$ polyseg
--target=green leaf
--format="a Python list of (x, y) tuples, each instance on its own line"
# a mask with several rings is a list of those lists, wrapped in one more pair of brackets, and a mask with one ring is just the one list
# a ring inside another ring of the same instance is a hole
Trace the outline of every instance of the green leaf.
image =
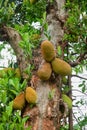
[(22, 122), (23, 127), (25, 123), (29, 118), (29, 116), (27, 116), (23, 118), (22, 121)]
[(13, 79), (9, 79), (9, 85), (11, 85), (15, 87), (14, 80)]
[(57, 46), (57, 52), (60, 57), (62, 54), (62, 50), (61, 46)]
[(3, 123), (0, 123), (0, 130), (4, 130)]
[(10, 102), (8, 107), (7, 105), (6, 107), (6, 111), (9, 117), (10, 116), (11, 116), (13, 108), (12, 105), (13, 107), (13, 102)]
[(52, 89), (49, 93), (48, 97), (50, 101), (51, 100), (52, 100), (54, 96), (55, 92), (55, 89)]
[(9, 125), (9, 130), (14, 130), (15, 126), (15, 124), (13, 123)]
[(72, 107), (72, 99), (71, 101), (70, 96), (69, 98), (66, 94), (62, 94), (62, 98), (65, 103), (67, 103), (69, 109), (73, 108)]

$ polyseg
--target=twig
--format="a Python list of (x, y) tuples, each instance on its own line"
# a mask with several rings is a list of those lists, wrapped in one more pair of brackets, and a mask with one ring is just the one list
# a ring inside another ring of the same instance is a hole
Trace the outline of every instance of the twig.
[(84, 54), (80, 54), (76, 60), (77, 61), (71, 62), (68, 63), (73, 67), (74, 67), (80, 64), (82, 60), (87, 59), (87, 57), (85, 57), (87, 54), (87, 52), (82, 53)]
[(86, 93), (82, 93), (81, 91), (76, 89), (72, 89), (72, 91), (77, 91), (87, 96), (87, 94)]
[(81, 77), (83, 76), (76, 75), (72, 75), (72, 77), (75, 77), (87, 80), (87, 78)]
[(80, 126), (79, 122), (74, 113), (73, 112), (73, 116), (78, 124)]

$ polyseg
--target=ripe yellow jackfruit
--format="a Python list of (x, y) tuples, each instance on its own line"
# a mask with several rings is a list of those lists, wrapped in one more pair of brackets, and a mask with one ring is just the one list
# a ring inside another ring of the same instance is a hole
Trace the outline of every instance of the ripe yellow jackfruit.
[(67, 103), (69, 109), (73, 108), (72, 107), (72, 101), (66, 94), (62, 94), (62, 98), (65, 103)]
[(63, 76), (70, 75), (72, 71), (71, 66), (66, 62), (58, 58), (56, 58), (51, 62), (53, 71), (57, 74), (59, 74)]
[(36, 103), (37, 98), (37, 94), (35, 90), (33, 88), (29, 87), (27, 87), (25, 93), (25, 97), (27, 102), (30, 103)]
[(44, 62), (42, 66), (38, 69), (37, 73), (38, 77), (42, 80), (48, 80), (50, 78), (52, 71), (52, 69), (50, 63)]
[(20, 110), (22, 110), (25, 104), (25, 93), (23, 92), (21, 93), (17, 96), (16, 97), (13, 101), (13, 109)]
[(56, 54), (55, 53), (54, 47), (52, 43), (49, 41), (46, 40), (42, 42), (41, 46), (41, 50), (43, 58), (48, 62), (52, 61), (55, 57)]

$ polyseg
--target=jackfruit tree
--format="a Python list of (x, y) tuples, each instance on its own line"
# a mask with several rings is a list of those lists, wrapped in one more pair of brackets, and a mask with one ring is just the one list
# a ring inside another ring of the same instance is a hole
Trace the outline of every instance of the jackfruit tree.
[[(86, 9), (87, 3), (83, 0), (82, 1), (76, 0), (70, 1), (72, 0), (12, 0), (1, 0), (0, 19), (0, 39), (3, 43), (0, 51), (6, 44), (10, 44), (16, 56), (17, 62), (17, 68), (13, 67), (9, 71), (9, 68), (1, 70), (0, 75), (0, 80), (7, 78), (6, 79), (8, 87), (10, 82), (11, 87), (21, 83), (25, 86), (19, 85), (20, 89), (15, 91), (11, 89), (11, 93), (15, 95), (11, 97), (7, 100), (7, 104), (13, 101), (12, 108), (12, 112), (15, 120), (17, 114), (14, 114), (18, 109), (21, 113), (21, 118), (28, 117), (25, 121), (22, 127), (17, 127), (17, 125), (11, 125), (3, 126), (3, 122), (0, 127), (3, 130), (9, 128), (9, 130), (17, 129), (22, 130), (20, 129), (39, 130), (63, 130), (63, 125), (67, 126), (67, 118), (69, 119), (68, 124), (68, 130), (73, 130), (72, 104), (73, 100), (72, 95), (72, 87), (71, 82), (72, 72), (74, 71), (78, 72), (82, 71), (83, 66), (87, 67), (86, 63), (87, 55), (87, 28), (86, 30), (87, 24), (87, 14)], [(63, 79), (67, 76), (65, 85), (63, 83)], [(0, 103), (4, 104), (3, 103), (0, 98)], [(68, 87), (66, 92), (65, 87)], [(5, 87), (2, 83), (1, 86)], [(17, 120), (13, 123), (16, 124)], [(6, 118), (5, 122), (6, 121), (9, 123)], [(6, 109), (0, 108), (4, 110)]]

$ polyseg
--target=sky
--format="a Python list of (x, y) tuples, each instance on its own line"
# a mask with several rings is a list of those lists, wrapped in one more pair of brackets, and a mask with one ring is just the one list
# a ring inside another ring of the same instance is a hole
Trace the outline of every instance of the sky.
[[(16, 62), (16, 57), (17, 56), (13, 55), (13, 51), (10, 46), (11, 45), (5, 45), (5, 49), (3, 49), (0, 53), (0, 68), (1, 70), (3, 66), (5, 67), (9, 67), (7, 66), (12, 62)], [(0, 42), (0, 45), (4, 43)], [(10, 50), (12, 51), (9, 51)]]

